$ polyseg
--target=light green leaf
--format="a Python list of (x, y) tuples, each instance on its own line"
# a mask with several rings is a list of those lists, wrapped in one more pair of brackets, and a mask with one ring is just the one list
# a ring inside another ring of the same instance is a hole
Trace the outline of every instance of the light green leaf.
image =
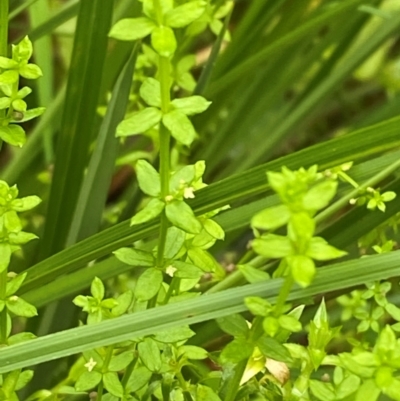
[(85, 372), (80, 376), (75, 384), (75, 389), (78, 391), (87, 391), (97, 386), (101, 380), (102, 376), (100, 372), (95, 371), (87, 372), (89, 371)]
[(15, 199), (11, 202), (11, 208), (17, 212), (22, 212), (33, 209), (35, 207), (39, 204), (41, 203), (41, 199), (37, 196), (33, 195), (32, 196), (28, 196), (23, 198)]
[(147, 301), (156, 296), (161, 286), (163, 279), (163, 275), (161, 271), (155, 268), (148, 268), (141, 274), (138, 280), (136, 285), (134, 294), (136, 299), (143, 301)]
[(257, 340), (257, 345), (260, 350), (262, 354), (268, 358), (271, 358), (275, 360), (287, 363), (292, 363), (292, 358), (288, 350), (284, 345), (280, 344), (277, 340), (266, 335), (264, 335)]
[(16, 295), (13, 295), (7, 299), (6, 303), (7, 307), (11, 312), (17, 316), (26, 317), (32, 317), (37, 315), (37, 311), (35, 307)]
[(160, 56), (169, 58), (174, 54), (177, 47), (177, 44), (174, 32), (171, 28), (164, 26), (160, 26), (155, 28), (152, 32), (151, 37), (151, 42), (153, 47)]
[(241, 338), (237, 338), (230, 342), (222, 351), (220, 357), (222, 364), (229, 363), (237, 363), (241, 361), (250, 357), (253, 353), (254, 347), (247, 339)]
[(310, 380), (310, 387), (311, 391), (315, 397), (322, 401), (335, 401), (337, 400), (333, 386), (331, 383), (325, 383), (320, 381), (314, 380)]
[(121, 261), (126, 264), (134, 266), (138, 266), (149, 267), (154, 266), (155, 261), (153, 256), (151, 253), (141, 250), (133, 248), (121, 248), (116, 251), (112, 253)]
[(160, 82), (153, 78), (147, 77), (143, 82), (140, 88), (140, 95), (145, 102), (150, 106), (155, 106), (153, 107), (161, 108), (161, 89)]
[(141, 366), (139, 367), (134, 369), (132, 373), (129, 378), (128, 382), (126, 386), (126, 390), (130, 393), (135, 392), (145, 386), (149, 382), (152, 375), (152, 371), (151, 373), (145, 366)]
[(167, 25), (174, 28), (181, 28), (186, 26), (190, 24), (197, 19), (204, 13), (207, 2), (203, 0), (198, 0), (196, 1), (190, 1), (171, 10), (165, 16)]
[(203, 223), (203, 227), (207, 232), (209, 234), (214, 238), (220, 240), (224, 240), (225, 236), (225, 233), (222, 227), (212, 219), (206, 219)]
[(15, 84), (19, 79), (19, 74), (17, 70), (9, 70), (0, 74), (0, 84), (10, 85), (11, 84)]
[(266, 316), (270, 313), (272, 309), (272, 305), (267, 301), (265, 300), (260, 297), (246, 297), (244, 301), (246, 305), (246, 306), (253, 315), (260, 316)]
[(201, 277), (204, 273), (203, 271), (196, 266), (192, 264), (180, 261), (174, 261), (172, 265), (178, 270), (174, 273), (174, 277), (177, 277), (185, 279), (197, 279)]
[(328, 244), (323, 238), (319, 237), (313, 237), (310, 242), (307, 252), (307, 256), (311, 257), (313, 259), (320, 261), (324, 261), (333, 259), (341, 257), (347, 254), (347, 252), (339, 250), (336, 248)]
[(11, 103), (11, 99), (8, 97), (1, 97), (0, 100), (0, 110), (2, 110), (10, 107)]
[(21, 231), (16, 233), (14, 232), (9, 233), (9, 240), (10, 244), (15, 245), (22, 245), (34, 239), (35, 239), (39, 238), (37, 236), (31, 233)]
[(241, 272), (249, 283), (255, 283), (269, 280), (270, 278), (269, 274), (248, 264), (244, 265), (238, 265), (237, 267)]
[(27, 108), (27, 105), (25, 101), (21, 99), (16, 99), (12, 101), (12, 106), (14, 110), (22, 113), (26, 112)]
[(9, 244), (8, 243), (0, 242), (0, 273), (4, 271), (8, 266), (10, 262), (11, 256), (11, 248)]
[(160, 176), (153, 166), (145, 160), (141, 159), (142, 160), (138, 160), (135, 166), (137, 175), (138, 183), (141, 190), (146, 194), (153, 197), (158, 197), (161, 191)]
[(310, 285), (314, 277), (315, 273), (315, 265), (312, 259), (306, 256), (302, 255), (294, 255), (286, 258), (286, 259), (291, 270), (291, 274), (296, 282), (303, 287)]
[(199, 384), (197, 384), (196, 397), (196, 401), (221, 401), (220, 397), (214, 392), (212, 388)]
[(365, 380), (357, 391), (355, 399), (355, 401), (377, 401), (381, 392), (381, 391), (376, 385), (374, 380), (370, 380)]
[(22, 147), (24, 144), (26, 140), (25, 132), (23, 128), (18, 125), (11, 124), (7, 126), (1, 126), (0, 129), (0, 139), (7, 143), (11, 144), (10, 145)]
[(18, 119), (14, 117), (11, 120), (11, 122), (16, 122), (20, 123), (24, 122), (29, 121), (43, 114), (46, 109), (45, 107), (37, 107), (39, 108), (35, 108), (27, 110), (24, 112), (22, 118), (18, 118)]
[(302, 326), (300, 322), (294, 317), (289, 315), (280, 315), (278, 319), (280, 327), (291, 332), (298, 332), (302, 330)]
[(112, 308), (112, 312), (113, 316), (119, 316), (123, 314), (127, 311), (131, 304), (133, 299), (133, 293), (130, 289), (117, 297), (116, 301), (117, 305)]
[(13, 49), (13, 55), (15, 54), (14, 53), (21, 59), (25, 61), (29, 60), (31, 58), (33, 50), (32, 42), (30, 40), (28, 36), (25, 36)]
[(155, 333), (154, 338), (157, 341), (164, 343), (174, 343), (182, 341), (187, 340), (197, 334), (188, 327), (190, 326), (182, 326), (180, 327), (176, 327)]
[(266, 234), (262, 238), (258, 238), (252, 241), (252, 247), (255, 252), (263, 256), (270, 258), (281, 258), (290, 255), (292, 251), (290, 240), (286, 237), (276, 235), (272, 234)]
[(202, 96), (191, 96), (183, 98), (179, 98), (172, 100), (171, 104), (178, 110), (186, 115), (193, 115), (201, 113), (208, 109), (212, 102), (208, 101)]
[(18, 63), (14, 60), (6, 57), (0, 56), (0, 68), (7, 70), (8, 69), (12, 69), (17, 67), (18, 65)]
[(188, 250), (188, 258), (192, 261), (194, 265), (198, 267), (205, 272), (215, 272), (218, 268), (218, 263), (210, 253), (202, 249), (195, 247), (197, 248), (192, 248)]
[(241, 315), (237, 314), (233, 314), (233, 315), (217, 319), (216, 321), (218, 325), (224, 332), (233, 336), (247, 336), (249, 329), (245, 319)]
[(40, 67), (34, 64), (27, 64), (25, 65), (19, 69), (19, 74), (23, 77), (27, 79), (36, 79), (42, 76), (43, 76), (42, 69), (41, 71)]
[(116, 372), (108, 372), (103, 375), (103, 381), (105, 389), (110, 393), (117, 397), (122, 398), (124, 394), (124, 390), (122, 385), (119, 380), (118, 376)]
[(145, 206), (146, 207), (134, 215), (131, 219), (131, 225), (134, 225), (144, 223), (151, 220), (160, 215), (163, 210), (164, 210), (165, 204), (165, 203), (160, 200), (156, 198), (154, 198)]
[(252, 226), (259, 229), (268, 230), (274, 230), (284, 225), (289, 221), (290, 215), (290, 211), (286, 205), (278, 205), (264, 210), (258, 213), (252, 218), (251, 222)]
[(125, 41), (131, 41), (143, 38), (150, 34), (156, 27), (155, 23), (151, 20), (147, 18), (143, 17), (137, 18), (129, 18), (123, 19), (117, 22), (112, 28), (109, 34), (110, 37), (120, 40)]
[(91, 293), (93, 297), (99, 300), (101, 300), (104, 298), (105, 290), (102, 280), (97, 277), (95, 277), (92, 282), (91, 285)]
[(187, 359), (192, 360), (199, 360), (206, 359), (208, 356), (208, 352), (204, 349), (200, 347), (191, 345), (183, 345), (178, 348), (178, 353), (180, 354), (184, 354)]
[(173, 110), (163, 116), (162, 120), (164, 124), (168, 129), (173, 137), (179, 142), (189, 147), (194, 140), (195, 140), (197, 135), (191, 122), (185, 114), (177, 110)]
[(149, 107), (134, 113), (129, 117), (123, 121), (118, 125), (116, 135), (117, 137), (124, 136), (136, 135), (144, 132), (148, 130), (153, 127), (160, 122), (161, 118), (161, 111), (158, 109), (153, 107)]
[(174, 200), (166, 204), (166, 215), (169, 221), (175, 226), (189, 233), (195, 234), (201, 232), (202, 226), (195, 216), (192, 210), (189, 205), (183, 201), (178, 200)]
[(24, 370), (19, 374), (17, 384), (16, 382), (15, 390), (17, 391), (21, 389), (27, 385), (31, 380), (33, 378), (34, 372), (33, 370)]
[(317, 211), (326, 207), (335, 195), (336, 194), (338, 182), (337, 181), (329, 180), (330, 181), (325, 181), (314, 186), (306, 193), (303, 199), (303, 204), (306, 210), (313, 211)]
[(27, 272), (17, 275), (8, 282), (7, 283), (6, 295), (7, 297), (16, 293), (22, 284), (25, 279), (27, 275)]
[(165, 246), (164, 251), (164, 257), (167, 259), (171, 259), (175, 257), (181, 249), (185, 241), (186, 233), (180, 229), (173, 226), (168, 228)]
[(153, 339), (149, 338), (145, 338), (144, 341), (138, 344), (138, 348), (139, 356), (143, 363), (149, 371), (153, 372), (157, 372), (161, 368), (161, 364), (160, 351), (156, 343)]

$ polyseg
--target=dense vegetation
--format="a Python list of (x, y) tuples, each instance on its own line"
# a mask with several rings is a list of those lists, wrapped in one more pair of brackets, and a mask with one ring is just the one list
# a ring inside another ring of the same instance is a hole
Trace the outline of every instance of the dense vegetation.
[(0, 400), (21, 400), (186, 401), (294, 400), (349, 401), (400, 400), (400, 334), (398, 224), (400, 220), (400, 150), (400, 3), (396, 0), (23, 0), (1, 0), (0, 13)]

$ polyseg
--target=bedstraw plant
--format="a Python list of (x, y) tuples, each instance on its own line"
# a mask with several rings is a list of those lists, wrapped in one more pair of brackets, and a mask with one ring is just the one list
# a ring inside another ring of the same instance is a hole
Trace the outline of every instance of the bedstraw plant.
[[(53, 401), (57, 400), (138, 401), (323, 401), (400, 400), (400, 314), (398, 286), (399, 161), (398, 81), (400, 8), (397, 2), (368, 0), (328, 1), (134, 0), (74, 0), (62, 2), (5, 0), (0, 3), (0, 232), (0, 400)], [(30, 97), (29, 80), (36, 80), (35, 98)]]

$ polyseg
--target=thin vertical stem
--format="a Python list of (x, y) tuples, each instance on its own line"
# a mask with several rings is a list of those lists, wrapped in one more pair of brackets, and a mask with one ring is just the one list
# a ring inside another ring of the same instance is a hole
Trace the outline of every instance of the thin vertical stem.
[[(0, 0), (0, 56), (7, 57), (8, 55), (8, 22), (9, 0)], [(0, 343), (5, 343), (7, 339), (7, 308), (4, 308), (0, 314)], [(7, 268), (2, 272), (0, 274), (0, 299), (4, 300), (6, 293), (7, 275), (8, 271)], [(5, 111), (1, 110), (0, 118), (5, 117)], [(0, 139), (0, 150), (1, 152), (2, 142)]]
[[(7, 57), (8, 55), (8, 22), (9, 4), (9, 0), (0, 0), (0, 56)], [(0, 118), (3, 118), (5, 115), (5, 111), (1, 109), (0, 114)], [(2, 147), (2, 140), (0, 140), (0, 152)], [(1, 276), (0, 280), (2, 280)]]

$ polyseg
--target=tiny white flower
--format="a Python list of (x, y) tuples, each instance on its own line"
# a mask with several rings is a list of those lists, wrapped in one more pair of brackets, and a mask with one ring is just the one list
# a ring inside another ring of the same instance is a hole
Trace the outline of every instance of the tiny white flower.
[(84, 365), (88, 370), (90, 372), (92, 371), (95, 366), (96, 366), (97, 362), (93, 360), (92, 356), (89, 361), (85, 364)]
[(184, 198), (186, 199), (191, 198), (191, 199), (195, 197), (194, 192), (194, 188), (192, 187), (188, 187), (184, 189)]
[(177, 267), (176, 269), (175, 267), (171, 265), (166, 268), (166, 274), (170, 276), (171, 277), (173, 277), (175, 272), (177, 271)]
[(165, 201), (168, 202), (172, 201), (174, 199), (172, 195), (168, 195), (165, 197)]
[(355, 205), (357, 201), (357, 199), (355, 198), (353, 198), (349, 200), (349, 202), (351, 205)]

